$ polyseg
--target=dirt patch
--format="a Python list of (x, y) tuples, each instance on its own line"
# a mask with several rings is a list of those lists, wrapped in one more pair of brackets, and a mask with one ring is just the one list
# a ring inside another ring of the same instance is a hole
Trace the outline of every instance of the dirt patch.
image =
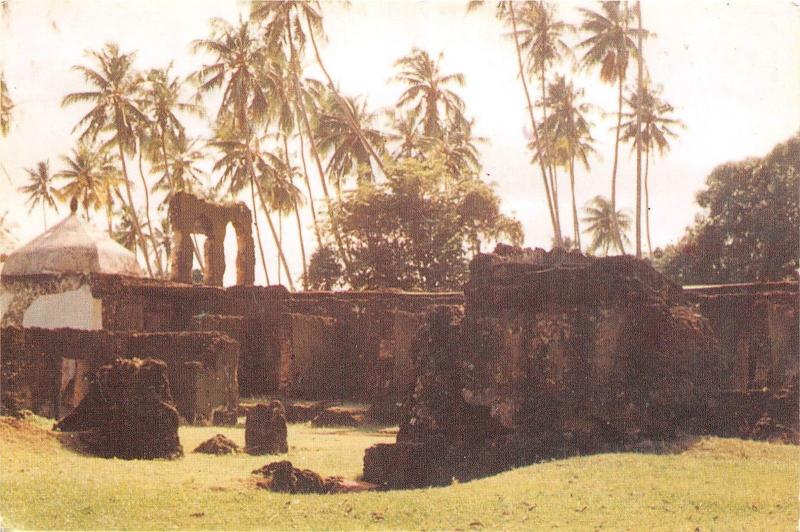
[(286, 416), (284, 407), (280, 401), (273, 401), (269, 404), (258, 404), (249, 409), (246, 419), (245, 432), (246, 452), (255, 455), (288, 453)]
[(55, 424), (54, 429), (64, 432), (77, 432), (79, 439), (90, 453), (98, 456), (131, 459), (176, 458), (182, 456), (183, 452), (178, 436), (179, 417), (170, 393), (166, 364), (160, 360), (118, 359), (112, 363), (101, 367), (90, 378), (88, 393), (74, 410)]
[(218, 434), (200, 444), (193, 452), (198, 453), (218, 455), (234, 454), (239, 452), (239, 446), (229, 438), (222, 434)]
[(256, 483), (258, 487), (278, 492), (297, 494), (306, 494), (313, 493), (317, 494), (350, 493), (375, 489), (377, 485), (364, 482), (348, 480), (338, 477), (323, 477), (314, 471), (295, 468), (289, 460), (270, 463), (254, 471), (253, 474), (263, 477), (263, 481), (259, 479)]

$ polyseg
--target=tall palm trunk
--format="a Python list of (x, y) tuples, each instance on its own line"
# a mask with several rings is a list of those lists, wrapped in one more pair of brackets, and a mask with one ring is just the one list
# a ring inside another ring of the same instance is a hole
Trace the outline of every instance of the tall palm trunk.
[(345, 276), (349, 283), (351, 280), (350, 273), (352, 270), (351, 261), (333, 212), (333, 206), (325, 178), (325, 173), (322, 166), (321, 160), (305, 106), (300, 100), (299, 79), (295, 66), (295, 54), (290, 32), (289, 37), (292, 69), (295, 97), (295, 104), (301, 116), (303, 124), (308, 135), (311, 153), (317, 167), (331, 223), (331, 228), (345, 264)]
[[(543, 132), (548, 164), (547, 167), (549, 172), (555, 212), (555, 216), (559, 234), (563, 234), (560, 219), (560, 207), (558, 197), (557, 168), (550, 152), (552, 147), (546, 127)], [(541, 74), (541, 92), (543, 112), (543, 119), (542, 124), (546, 126), (547, 122), (547, 111), (545, 83), (546, 77), (546, 70), (542, 67)]]
[(509, 2), (508, 6), (510, 11), (520, 78), (522, 83), (526, 99), (535, 142), (537, 150), (540, 155), (539, 159), (540, 167), (546, 195), (556, 245), (560, 247), (562, 244), (562, 239), (559, 225), (556, 218), (554, 205), (544, 161), (542, 156), (543, 152), (539, 137), (538, 127), (534, 116), (532, 103), (525, 75), (517, 29), (516, 19), (513, 2)]
[(130, 182), (124, 153), (118, 132), (117, 137), (117, 145), (122, 167), (128, 207), (130, 216), (141, 248), (147, 271), (149, 276), (153, 278), (153, 273), (149, 258), (146, 244), (134, 205), (130, 186)]
[(42, 202), (42, 210), (44, 226), (45, 230), (47, 230), (47, 222), (46, 211), (46, 207), (44, 202)]
[(313, 27), (307, 14), (306, 21), (309, 29), (309, 33), (317, 62), (328, 82), (328, 86), (332, 91), (345, 117), (363, 145), (370, 153), (381, 171), (385, 175), (385, 170), (381, 159), (362, 133), (361, 128), (343, 97), (341, 95), (335, 85), (322, 60), (319, 52)]
[(300, 146), (300, 155), (303, 172), (304, 180), (306, 187), (309, 200), (309, 205), (312, 216), (318, 248), (322, 248), (322, 238), (318, 220), (317, 219), (316, 210), (308, 173), (305, 155), (305, 149), (303, 137), (302, 128), (298, 128), (298, 137)]
[(574, 163), (574, 156), (572, 156), (569, 161), (570, 183), (571, 188), (573, 221), (574, 231), (574, 241), (578, 251), (581, 251), (581, 241), (579, 221), (578, 212), (576, 204), (575, 186)]
[(145, 201), (145, 206), (146, 222), (149, 233), (149, 238), (156, 260), (156, 265), (158, 269), (158, 273), (159, 277), (164, 277), (163, 263), (162, 263), (160, 250), (153, 233), (150, 211), (149, 193), (148, 186), (144, 175), (142, 161), (142, 150), (140, 145), (138, 156), (138, 168), (141, 181), (143, 185)]
[[(294, 211), (297, 223), (298, 236), (300, 245), (303, 273), (303, 287), (306, 288), (307, 281), (308, 277), (307, 272), (306, 256), (304, 240), (298, 205), (296, 198), (292, 197)], [(291, 168), (291, 164), (288, 153), (288, 142), (287, 135), (283, 133), (283, 138), (285, 161), (288, 170), (289, 183), (293, 185), (293, 182)]]
[[(282, 229), (282, 213), (278, 210), (278, 238), (276, 244), (279, 249), (282, 249), (283, 230)], [(277, 272), (277, 276), (278, 284), (281, 284), (281, 263), (279, 255), (278, 257)], [(287, 274), (288, 277), (288, 271)]]
[(113, 202), (112, 191), (109, 185), (106, 190), (106, 195), (105, 206), (107, 221), (107, 229), (109, 237), (113, 239), (113, 212), (112, 208)]
[(649, 196), (648, 186), (650, 150), (649, 147), (645, 152), (645, 162), (644, 185), (645, 209), (646, 233), (647, 242), (649, 255), (652, 257), (652, 250), (650, 232), (650, 219)]
[(261, 240), (260, 228), (257, 219), (257, 215), (258, 211), (254, 186), (254, 181), (251, 177), (250, 183), (250, 187), (252, 204), (253, 222), (255, 226), (258, 243), (259, 253), (262, 263), (263, 270), (265, 275), (265, 281), (267, 285), (270, 285), (268, 270)]
[[(263, 192), (259, 184), (255, 179), (251, 177), (255, 182), (260, 202), (274, 240), (276, 243), (278, 250), (278, 256), (281, 263), (282, 263), (287, 276), (287, 280), (290, 290), (294, 291), (295, 289), (288, 265), (282, 248), (280, 244), (280, 239), (276, 231), (267, 207)], [(252, 162), (249, 163), (252, 170)]]
[(615, 143), (613, 164), (612, 171), (611, 194), (611, 198), (612, 216), (614, 236), (617, 248), (623, 254), (625, 254), (621, 233), (617, 222), (616, 197), (616, 188), (618, 161), (619, 144), (622, 118), (623, 94), (623, 77), (620, 75), (618, 86), (618, 117), (615, 136)]
[(641, 236), (641, 221), (642, 155), (641, 137), (642, 119), (643, 89), (643, 49), (641, 2), (637, 2), (638, 28), (638, 57), (637, 80), (639, 99), (636, 112), (637, 116), (637, 133), (636, 138), (637, 160), (636, 201), (636, 219), (635, 223), (636, 239), (636, 257), (640, 259), (642, 255)]

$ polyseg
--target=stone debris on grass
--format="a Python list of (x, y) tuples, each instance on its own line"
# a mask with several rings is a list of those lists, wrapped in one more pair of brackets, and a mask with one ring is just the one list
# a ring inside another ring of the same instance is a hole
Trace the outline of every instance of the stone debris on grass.
[(166, 365), (163, 361), (151, 359), (135, 359), (117, 359), (112, 363), (101, 367), (90, 376), (89, 391), (76, 408), (54, 425), (54, 430), (65, 432), (77, 432), (80, 442), (84, 444), (88, 452), (97, 456), (130, 459), (176, 458), (184, 454), (178, 435), (179, 416), (171, 397)]
[(240, 448), (233, 440), (222, 434), (218, 434), (213, 437), (205, 441), (195, 448), (193, 452), (198, 453), (219, 455), (234, 454), (239, 452)]
[(313, 471), (306, 469), (298, 469), (289, 461), (279, 461), (270, 463), (253, 471), (253, 474), (265, 478), (257, 481), (257, 486), (271, 491), (295, 494), (321, 494), (348, 493), (371, 490), (377, 488), (375, 484), (364, 482), (344, 479), (338, 476), (324, 477)]
[(268, 454), (279, 454), (288, 452), (287, 427), (285, 409), (280, 401), (275, 400), (267, 404), (261, 403), (254, 406), (248, 410), (245, 425), (245, 452), (255, 455)]
[(363, 416), (352, 413), (344, 409), (338, 408), (329, 408), (324, 410), (311, 420), (311, 425), (318, 427), (340, 427), (338, 426), (355, 427), (363, 424)]

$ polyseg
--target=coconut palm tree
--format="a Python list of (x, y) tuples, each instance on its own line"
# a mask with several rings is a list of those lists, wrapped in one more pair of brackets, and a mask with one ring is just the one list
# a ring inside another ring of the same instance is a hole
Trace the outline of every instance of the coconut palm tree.
[(391, 152), (391, 157), (395, 159), (406, 158), (416, 158), (421, 157), (423, 138), (419, 130), (419, 121), (417, 116), (411, 111), (401, 112), (395, 110), (391, 110), (386, 113), (386, 117), (389, 123), (390, 130), (386, 135), (387, 141), (397, 147)]
[(350, 123), (351, 128), (361, 137), (361, 142), (368, 150), (379, 169), (385, 173), (381, 157), (374, 147), (370, 143), (366, 135), (361, 132), (356, 116), (349, 114), (349, 110), (346, 100), (339, 92), (321, 57), (317, 42), (317, 36), (324, 39), (323, 19), (319, 0), (251, 0), (250, 11), (251, 19), (260, 22), (266, 22), (267, 28), (266, 35), (283, 39), (284, 35), (288, 40), (283, 43), (292, 48), (290, 55), (292, 62), (299, 61), (298, 54), (303, 52), (307, 38), (307, 33), (312, 45), (316, 61), (327, 81), (328, 87), (333, 93), (341, 109), (342, 114)]
[[(575, 31), (574, 26), (558, 19), (556, 5), (543, 1), (524, 3), (519, 10), (520, 14), (518, 22), (520, 43), (520, 47), (524, 50), (529, 74), (539, 78), (541, 92), (542, 124), (548, 121), (548, 102), (546, 96), (546, 82), (550, 68), (568, 58), (573, 58), (572, 50), (564, 40), (564, 36)], [(547, 135), (547, 131), (543, 131), (542, 144), (544, 148), (545, 161), (550, 173), (550, 184), (556, 212), (556, 218), (560, 225), (560, 220), (555, 163), (548, 151), (552, 144)]]
[[(537, 152), (541, 154), (546, 152), (539, 136), (539, 125), (534, 115), (534, 108), (531, 95), (527, 81), (526, 70), (524, 66), (523, 53), (520, 40), (520, 35), (517, 20), (517, 12), (514, 1), (509, 0), (496, 2), (496, 17), (503, 22), (511, 26), (511, 35), (514, 40), (519, 77), (527, 103), (528, 114), (533, 134), (533, 143)], [(560, 224), (556, 215), (556, 207), (548, 176), (544, 157), (538, 157), (546, 199), (553, 229), (555, 242), (560, 245), (561, 239)], [(470, 0), (468, 4), (468, 11), (474, 10), (485, 4), (485, 0)]]
[[(254, 221), (256, 225), (259, 249), (265, 274), (268, 275), (257, 220), (257, 208), (254, 189), (260, 186), (253, 158), (255, 127), (264, 123), (268, 116), (269, 106), (268, 95), (276, 80), (276, 76), (265, 76), (262, 68), (269, 63), (269, 53), (256, 32), (256, 28), (247, 21), (240, 21), (237, 28), (222, 19), (213, 19), (211, 38), (196, 40), (193, 45), (194, 51), (210, 53), (214, 61), (192, 74), (191, 79), (198, 84), (198, 95), (222, 90), (222, 98), (217, 114), (217, 141), (210, 143), (223, 151), (224, 156), (215, 167), (221, 164), (233, 170), (226, 170), (227, 179), (246, 179), (250, 183)], [(244, 188), (244, 183), (229, 184), (229, 191), (237, 193)], [(224, 129), (227, 135), (219, 136)]]
[(54, 178), (67, 181), (58, 191), (58, 197), (66, 201), (76, 197), (83, 208), (86, 218), (90, 220), (90, 211), (105, 207), (108, 215), (109, 202), (114, 202), (111, 198), (112, 190), (121, 184), (115, 162), (107, 152), (97, 149), (91, 144), (87, 142), (79, 142), (70, 155), (65, 155), (60, 158), (65, 168), (55, 173)]
[(153, 162), (151, 171), (162, 176), (151, 187), (151, 191), (163, 191), (167, 193), (164, 202), (168, 203), (175, 191), (193, 192), (201, 188), (207, 176), (202, 164), (206, 157), (201, 145), (199, 139), (188, 139), (185, 135), (166, 145), (166, 157)]
[(652, 248), (650, 236), (649, 197), (649, 174), (650, 160), (655, 157), (655, 151), (662, 156), (670, 150), (670, 139), (675, 139), (678, 135), (676, 129), (685, 128), (683, 122), (673, 117), (674, 107), (660, 97), (660, 89), (652, 88), (646, 80), (641, 95), (637, 92), (631, 92), (625, 99), (627, 111), (623, 113), (622, 133), (621, 141), (632, 143), (632, 148), (637, 149), (637, 109), (641, 114), (641, 148), (645, 154), (645, 164), (643, 181), (645, 205), (645, 222), (648, 251), (652, 256)]
[(464, 101), (449, 87), (454, 86), (464, 87), (465, 79), (462, 73), (443, 74), (439, 68), (444, 55), (440, 52), (436, 59), (432, 59), (428, 52), (414, 47), (410, 54), (397, 60), (394, 65), (400, 72), (392, 79), (406, 86), (395, 107), (408, 109), (421, 119), (422, 132), (425, 136), (439, 138), (443, 136), (447, 123), (457, 123), (464, 120)]
[[(600, 67), (600, 78), (602, 82), (618, 85), (618, 108), (611, 185), (611, 213), (616, 212), (616, 185), (619, 145), (621, 129), (623, 98), (623, 85), (626, 78), (630, 56), (637, 56), (637, 47), (633, 39), (636, 35), (636, 31), (629, 28), (633, 15), (620, 1), (603, 1), (599, 12), (581, 8), (580, 12), (584, 15), (581, 29), (589, 35), (576, 46), (585, 50), (580, 62), (583, 68)], [(617, 241), (617, 246), (624, 254), (624, 244), (621, 237)]]
[(26, 168), (25, 170), (29, 178), (28, 184), (19, 188), (19, 191), (28, 196), (26, 203), (29, 207), (29, 213), (37, 206), (41, 206), (45, 230), (47, 227), (47, 223), (46, 210), (48, 206), (57, 210), (55, 199), (58, 195), (58, 191), (53, 187), (52, 183), (53, 177), (50, 173), (49, 166), (49, 161), (39, 161), (35, 168)]
[(583, 164), (585, 170), (589, 169), (588, 157), (596, 152), (593, 146), (594, 140), (591, 134), (592, 125), (586, 115), (594, 108), (589, 104), (580, 100), (584, 97), (584, 89), (576, 89), (572, 83), (567, 81), (564, 76), (557, 76), (555, 81), (549, 84), (547, 94), (553, 112), (544, 123), (542, 129), (547, 139), (552, 139), (553, 149), (551, 156), (554, 162), (565, 168), (569, 172), (572, 201), (573, 223), (572, 241), (579, 251), (581, 247), (580, 231), (575, 191), (575, 164), (576, 160)]
[(80, 119), (73, 130), (84, 128), (79, 140), (94, 140), (102, 132), (111, 132), (114, 136), (106, 141), (106, 145), (116, 145), (122, 168), (129, 212), (143, 253), (148, 273), (152, 278), (153, 273), (147, 250), (147, 246), (135, 208), (125, 157), (126, 153), (135, 153), (137, 143), (136, 132), (136, 123), (148, 123), (148, 118), (141, 110), (141, 103), (137, 97), (144, 79), (132, 69), (136, 53), (122, 53), (116, 43), (107, 43), (101, 51), (88, 51), (87, 55), (99, 68), (77, 65), (72, 68), (81, 73), (92, 90), (68, 94), (62, 101), (62, 106), (85, 103), (89, 103), (93, 105), (89, 112)]
[(148, 156), (150, 163), (157, 163), (163, 175), (161, 179), (166, 181), (168, 185), (168, 198), (179, 188), (170, 171), (168, 147), (187, 146), (184, 126), (178, 117), (177, 113), (202, 117), (205, 109), (196, 101), (183, 101), (181, 97), (183, 90), (184, 82), (178, 78), (170, 75), (171, 63), (166, 69), (151, 69), (146, 76), (147, 81), (143, 88), (141, 96), (145, 106), (145, 110), (150, 117), (152, 125), (151, 129), (152, 147)]
[(422, 137), (422, 147), (428, 152), (440, 156), (450, 178), (456, 181), (477, 176), (481, 167), (477, 144), (488, 142), (487, 138), (474, 136), (472, 132), (474, 125), (474, 120), (468, 121), (462, 120), (456, 123), (451, 123), (444, 132), (442, 137)]
[(366, 99), (346, 98), (346, 103), (349, 108), (348, 114), (354, 118), (359, 125), (360, 134), (354, 130), (349, 119), (345, 116), (333, 95), (327, 90), (327, 96), (323, 95), (321, 108), (318, 113), (315, 133), (318, 147), (322, 153), (330, 154), (326, 170), (330, 178), (333, 178), (337, 190), (341, 191), (343, 182), (351, 175), (355, 175), (358, 182), (374, 181), (374, 176), (370, 166), (370, 151), (360, 139), (367, 138), (372, 145), (383, 151), (384, 139), (382, 134), (371, 125), (375, 120), (375, 114), (367, 111)]
[(0, 135), (7, 136), (10, 130), (11, 122), (11, 114), (14, 107), (14, 103), (12, 99), (3, 73), (0, 71)]
[(597, 195), (584, 210), (586, 215), (582, 220), (588, 224), (587, 230), (593, 237), (588, 249), (591, 254), (601, 249), (606, 256), (610, 248), (617, 245), (619, 238), (628, 244), (631, 240), (626, 236), (631, 224), (630, 216), (621, 210), (614, 215), (611, 209), (611, 203), (607, 198)]

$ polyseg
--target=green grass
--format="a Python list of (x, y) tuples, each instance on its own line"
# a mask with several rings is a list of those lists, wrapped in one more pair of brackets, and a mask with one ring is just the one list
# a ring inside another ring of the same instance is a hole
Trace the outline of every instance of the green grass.
[[(249, 471), (279, 457), (217, 456), (191, 454), (193, 447), (219, 431), (243, 444), (243, 428), (182, 427), (180, 434), (187, 456), (177, 461), (127, 461), (92, 458), (64, 449), (51, 435), (31, 429), (23, 430), (0, 423), (0, 510), (4, 527), (78, 529), (293, 529), (536, 529), (587, 530), (795, 530), (797, 525), (798, 447), (716, 438), (700, 439), (683, 453), (662, 455), (625, 453), (580, 457), (537, 464), (484, 479), (443, 488), (336, 495), (284, 495), (253, 488)], [(375, 442), (393, 441), (393, 435), (379, 429), (318, 429), (305, 425), (289, 425), (290, 459), (296, 466), (355, 479), (360, 474), (364, 449)]]

